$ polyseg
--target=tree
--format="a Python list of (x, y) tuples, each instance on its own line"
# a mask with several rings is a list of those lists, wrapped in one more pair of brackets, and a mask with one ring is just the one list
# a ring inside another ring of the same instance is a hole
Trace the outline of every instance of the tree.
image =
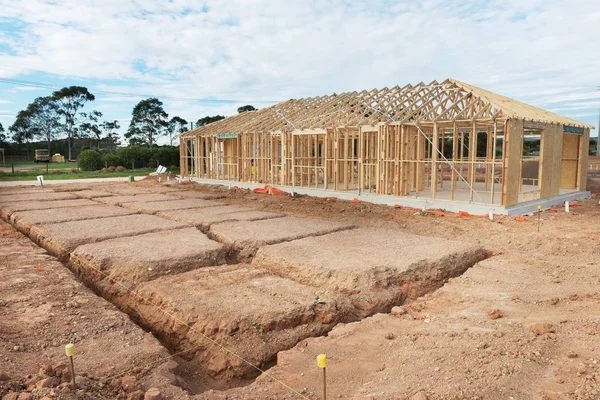
[(76, 127), (77, 119), (76, 119), (78, 110), (84, 106), (86, 102), (95, 100), (95, 96), (89, 92), (87, 88), (79, 86), (72, 86), (68, 87), (65, 87), (53, 93), (52, 98), (58, 102), (59, 107), (58, 111), (65, 119), (65, 129), (67, 133), (68, 145), (68, 159), (71, 160), (71, 139), (75, 125)]
[(102, 113), (95, 110), (89, 113), (80, 113), (80, 116), (86, 120), (80, 124), (78, 132), (84, 137), (90, 138), (90, 149), (92, 146), (92, 138), (96, 137), (97, 143), (97, 148), (100, 149), (100, 143), (102, 132), (98, 125), (98, 121), (101, 116), (102, 118)]
[(34, 135), (47, 142), (48, 149), (51, 154), (51, 144), (53, 140), (55, 140), (61, 129), (60, 116), (58, 110), (58, 104), (52, 97), (46, 96), (36, 98), (26, 109), (29, 127)]
[(0, 124), (0, 143), (3, 143), (7, 141), (7, 137), (5, 133), (5, 131), (1, 123)]
[(100, 124), (100, 129), (103, 131), (105, 140), (106, 140), (109, 151), (113, 151), (116, 146), (120, 144), (117, 132), (114, 132), (120, 128), (120, 123), (116, 120), (112, 121), (105, 121)]
[(151, 98), (140, 101), (135, 107), (132, 112), (132, 118), (128, 130), (124, 136), (129, 139), (131, 144), (145, 144), (152, 146), (158, 137), (166, 134), (166, 131), (169, 124), (167, 120), (168, 114), (164, 111), (162, 102), (156, 98)]
[(187, 131), (188, 129), (188, 122), (184, 119), (178, 116), (174, 116), (169, 122), (169, 128), (168, 126), (169, 134), (170, 145), (173, 146), (173, 136)]
[(29, 148), (28, 144), (33, 138), (33, 131), (30, 126), (30, 121), (29, 114), (27, 110), (22, 110), (18, 112), (15, 122), (9, 127), (9, 131), (12, 133), (12, 140), (19, 145), (26, 144), (27, 158), (29, 158)]
[(241, 113), (249, 111), (254, 111), (257, 109), (251, 105), (244, 105), (246, 106), (242, 106), (237, 109), (238, 113)]
[(225, 116), (217, 115), (215, 116), (206, 116), (203, 118), (198, 119), (196, 123), (196, 128), (212, 123), (225, 118)]

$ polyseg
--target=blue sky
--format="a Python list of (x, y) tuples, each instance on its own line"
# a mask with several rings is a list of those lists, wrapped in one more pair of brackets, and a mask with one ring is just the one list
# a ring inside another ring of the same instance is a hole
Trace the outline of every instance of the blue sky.
[[(259, 108), (283, 100), (338, 92), (443, 80), (450, 77), (508, 96), (592, 125), (597, 126), (600, 103), (600, 52), (594, 50), (600, 38), (600, 9), (596, 0), (564, 1), (547, 0), (465, 1), (273, 1), (113, 0), (96, 1), (80, 0), (0, 0), (0, 78), (41, 82), (52, 86), (83, 85), (96, 92), (96, 101), (86, 106), (87, 111), (95, 109), (104, 113), (105, 119), (120, 121), (123, 130), (127, 127), (133, 106), (146, 95), (162, 98), (167, 112), (193, 122), (202, 116), (219, 114), (232, 115), (240, 105), (251, 104)], [(0, 122), (6, 128), (12, 124), (15, 115), (36, 97), (50, 94), (53, 90), (0, 82)]]

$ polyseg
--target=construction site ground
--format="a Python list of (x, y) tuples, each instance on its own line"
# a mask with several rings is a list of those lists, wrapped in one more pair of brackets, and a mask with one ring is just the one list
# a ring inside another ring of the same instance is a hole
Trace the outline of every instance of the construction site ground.
[[(600, 399), (600, 197), (594, 197), (572, 204), (568, 214), (560, 204), (537, 215), (514, 218), (479, 216), (400, 208), (327, 198), (261, 194), (235, 188), (159, 181), (150, 178), (133, 183), (80, 183), (39, 187), (0, 187), (0, 285), (0, 398), (9, 400), (50, 398), (195, 399), (320, 399), (322, 394), (322, 371), (316, 366), (316, 355), (327, 354), (327, 398), (372, 399)], [(71, 388), (64, 344), (75, 343), (77, 390)], [(600, 179), (590, 177), (587, 189), (600, 194)]]

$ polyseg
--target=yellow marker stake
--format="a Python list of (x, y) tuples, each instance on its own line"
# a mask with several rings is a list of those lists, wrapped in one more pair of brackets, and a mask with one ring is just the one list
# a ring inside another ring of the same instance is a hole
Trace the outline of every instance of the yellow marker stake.
[(73, 389), (76, 389), (75, 376), (74, 363), (73, 359), (74, 353), (74, 345), (72, 344), (67, 344), (65, 347), (65, 352), (68, 357), (69, 357), (70, 363), (71, 374), (72, 376), (72, 381)]
[(541, 205), (538, 205), (538, 223), (537, 230), (539, 234), (540, 228), (540, 223), (541, 209)]
[(325, 354), (321, 354), (317, 356), (317, 366), (323, 370), (323, 400), (326, 400), (326, 371), (327, 361), (326, 356)]

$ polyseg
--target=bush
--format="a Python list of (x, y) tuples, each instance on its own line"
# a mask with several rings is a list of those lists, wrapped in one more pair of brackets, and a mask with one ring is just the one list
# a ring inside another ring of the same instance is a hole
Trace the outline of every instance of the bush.
[(71, 173), (76, 173), (77, 171), (77, 169), (75, 168), (70, 168), (69, 171)]
[(115, 169), (116, 172), (123, 172), (127, 169), (122, 166), (117, 166)]
[(116, 154), (105, 154), (103, 158), (104, 164), (108, 167), (116, 167), (122, 162)]
[(52, 170), (54, 174), (59, 175), (63, 172), (59, 169), (54, 169), (56, 170)]
[(102, 166), (102, 159), (101, 155), (98, 151), (94, 150), (85, 150), (80, 153), (78, 157), (78, 164), (80, 168), (84, 171), (93, 171), (100, 170)]
[(108, 171), (106, 172), (113, 173), (115, 172), (115, 167), (111, 166), (112, 167), (108, 167), (106, 170)]
[(104, 173), (108, 172), (107, 171), (107, 168), (102, 168), (101, 172)]

